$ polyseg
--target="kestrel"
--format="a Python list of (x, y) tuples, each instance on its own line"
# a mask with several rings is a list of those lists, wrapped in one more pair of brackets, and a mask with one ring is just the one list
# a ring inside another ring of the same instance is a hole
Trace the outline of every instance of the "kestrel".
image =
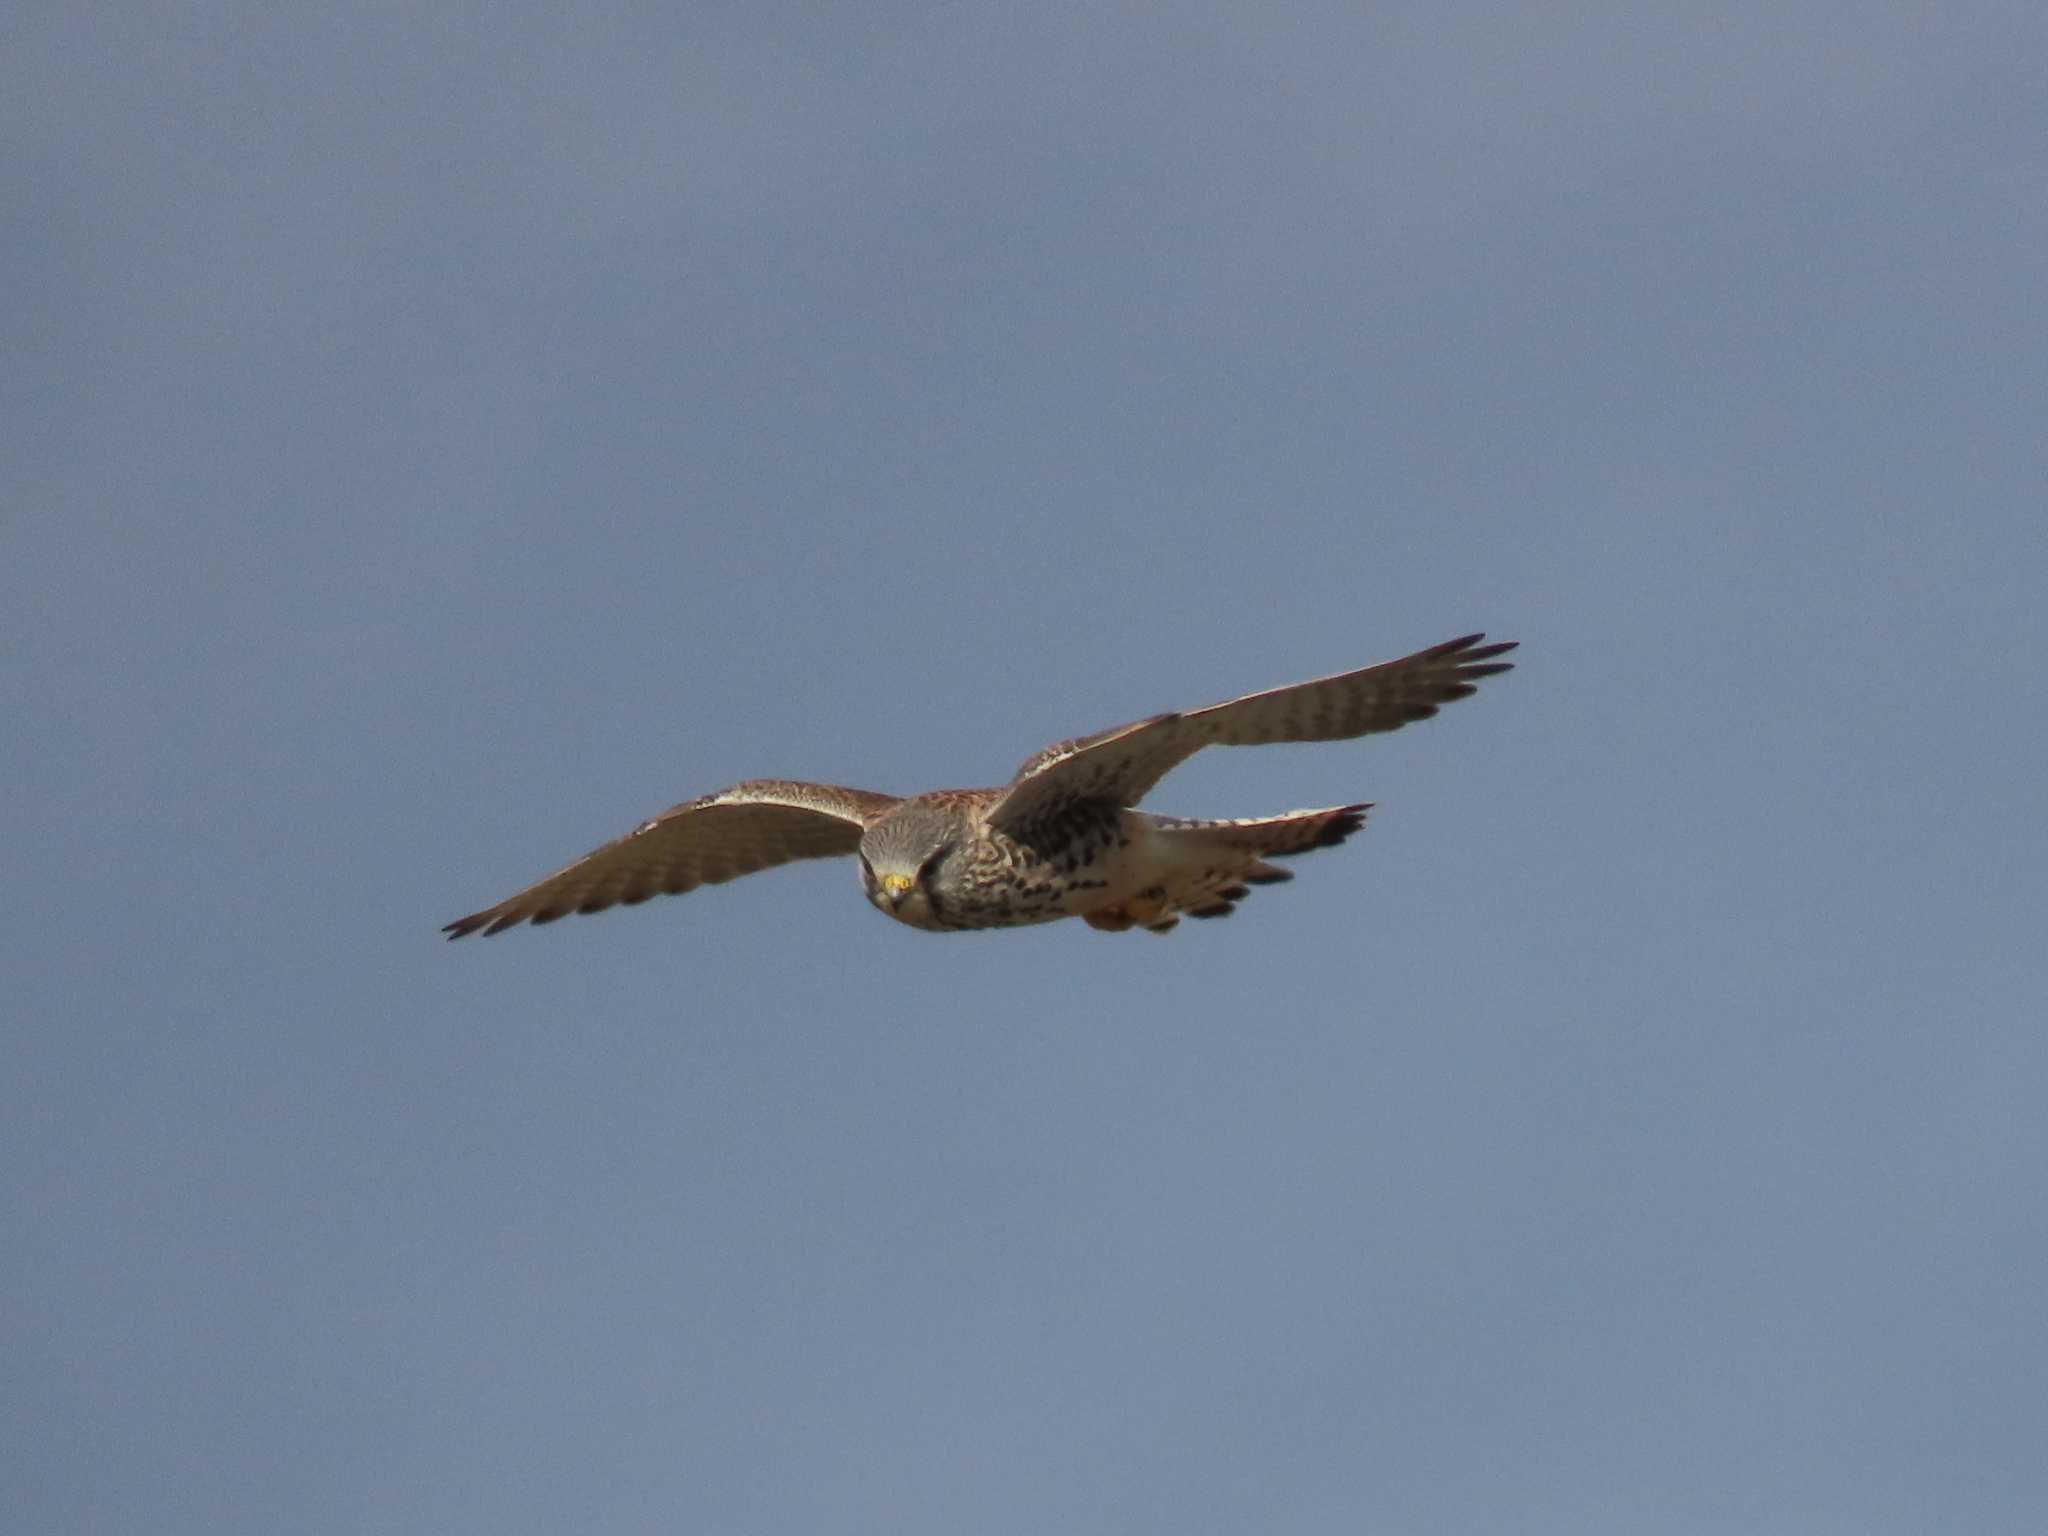
[(1477, 680), (1512, 668), (1498, 657), (1516, 647), (1474, 633), (1380, 665), (1245, 696), (1197, 710), (1164, 714), (1049, 746), (1026, 760), (1008, 784), (986, 789), (932, 791), (907, 797), (800, 781), (750, 780), (673, 807), (514, 896), (445, 926), (451, 939), (633, 904), (801, 859), (856, 854), (866, 898), (883, 913), (916, 928), (938, 931), (1020, 926), (1078, 915), (1098, 930), (1168, 932), (1182, 917), (1224, 917), (1257, 885), (1287, 881), (1292, 873), (1266, 861), (1341, 843), (1361, 827), (1370, 805), (1359, 803), (1253, 819), (1193, 820), (1140, 812), (1134, 808), (1171, 769), (1205, 746), (1336, 740), (1398, 729), (1474, 692)]

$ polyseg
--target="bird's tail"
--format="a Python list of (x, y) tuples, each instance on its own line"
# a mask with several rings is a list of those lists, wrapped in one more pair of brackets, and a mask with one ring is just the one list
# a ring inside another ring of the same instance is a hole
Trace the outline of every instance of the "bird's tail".
[(1369, 802), (1331, 808), (1290, 812), (1271, 817), (1212, 821), (1188, 820), (1163, 817), (1154, 818), (1155, 826), (1195, 845), (1242, 850), (1264, 858), (1293, 856), (1320, 848), (1338, 846), (1361, 828), (1371, 807)]
[(1341, 844), (1362, 826), (1371, 805), (1360, 803), (1332, 808), (1291, 812), (1271, 817), (1212, 821), (1146, 816), (1168, 871), (1160, 886), (1115, 908), (1085, 915), (1090, 925), (1116, 932), (1138, 925), (1155, 934), (1169, 932), (1182, 916), (1205, 919), (1229, 915), (1254, 886), (1291, 881), (1292, 872), (1267, 862)]

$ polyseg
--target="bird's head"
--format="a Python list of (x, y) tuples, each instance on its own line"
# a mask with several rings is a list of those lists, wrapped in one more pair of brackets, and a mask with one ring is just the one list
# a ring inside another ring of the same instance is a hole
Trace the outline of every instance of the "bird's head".
[(881, 912), (913, 926), (930, 929), (942, 926), (936, 898), (941, 868), (956, 845), (961, 829), (958, 817), (938, 806), (906, 802), (867, 829), (859, 849), (860, 874), (867, 897)]

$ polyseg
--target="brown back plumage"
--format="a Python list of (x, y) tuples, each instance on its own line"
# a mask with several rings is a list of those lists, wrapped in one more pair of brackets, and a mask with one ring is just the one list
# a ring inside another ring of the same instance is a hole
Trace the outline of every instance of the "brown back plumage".
[(1101, 799), (1134, 806), (1173, 768), (1206, 745), (1238, 746), (1342, 739), (1391, 730), (1435, 715), (1442, 704), (1473, 694), (1478, 679), (1512, 669), (1512, 663), (1492, 660), (1515, 648), (1516, 642), (1481, 645), (1485, 635), (1475, 633), (1375, 666), (1243, 696), (1197, 710), (1159, 715), (1045, 748), (1022, 764), (1004, 797), (988, 814), (991, 825), (1021, 827), (1049, 806), (1074, 798)]

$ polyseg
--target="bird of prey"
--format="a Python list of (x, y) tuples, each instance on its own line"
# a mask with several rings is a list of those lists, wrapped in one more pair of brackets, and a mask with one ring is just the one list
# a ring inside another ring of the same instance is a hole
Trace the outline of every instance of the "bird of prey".
[(1432, 717), (1442, 704), (1473, 694), (1477, 680), (1511, 669), (1499, 656), (1515, 648), (1474, 633), (1376, 666), (1249, 695), (1195, 710), (1163, 714), (1047, 747), (1026, 760), (1008, 784), (992, 788), (932, 791), (904, 797), (810, 782), (755, 779), (677, 805), (521, 892), (444, 927), (451, 939), (630, 905), (800, 859), (856, 855), (866, 898), (884, 914), (915, 928), (938, 931), (1010, 927), (1078, 916), (1098, 930), (1168, 932), (1182, 917), (1221, 918), (1255, 886), (1289, 880), (1291, 873), (1267, 861), (1341, 843), (1364, 823), (1366, 802), (1251, 819), (1193, 821), (1134, 809), (1163, 776), (1202, 747), (1348, 739)]

